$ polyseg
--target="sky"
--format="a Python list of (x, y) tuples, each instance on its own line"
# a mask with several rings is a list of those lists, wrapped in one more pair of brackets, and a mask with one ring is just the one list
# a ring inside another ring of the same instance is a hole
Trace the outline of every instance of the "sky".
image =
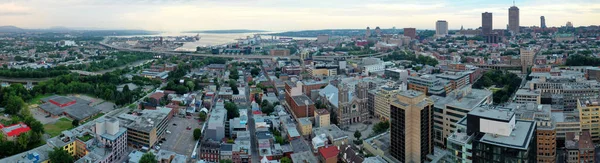
[[(505, 29), (508, 22), (508, 8), (513, 5), (511, 0), (356, 0), (0, 0), (0, 26), (7, 25), (13, 25), (18, 27), (39, 29), (59, 26), (78, 29), (138, 29), (158, 31), (170, 31), (229, 29), (256, 29), (272, 31), (283, 31), (325, 29), (360, 29), (368, 27), (374, 28), (378, 26), (384, 29), (395, 27), (397, 28), (412, 27), (419, 29), (435, 29), (435, 21), (440, 20), (447, 20), (450, 29), (471, 28), (477, 28), (481, 26), (481, 12), (492, 12), (494, 29)], [(600, 25), (600, 0), (516, 0), (516, 6), (520, 8), (520, 26), (540, 26), (540, 16), (545, 16), (547, 26), (564, 26), (568, 20), (577, 26)]]

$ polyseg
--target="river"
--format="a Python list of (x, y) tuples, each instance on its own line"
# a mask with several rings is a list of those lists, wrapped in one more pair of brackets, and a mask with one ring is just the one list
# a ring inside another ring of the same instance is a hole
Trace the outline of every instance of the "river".
[[(255, 34), (261, 34), (261, 39), (270, 39), (273, 37), (267, 34), (274, 33), (272, 32), (244, 33), (228, 33), (224, 34), (206, 33), (192, 33), (170, 32), (166, 32), (161, 34), (153, 35), (145, 35), (123, 36), (116, 36), (119, 37), (125, 37), (123, 38), (132, 37), (146, 37), (169, 36), (193, 36), (198, 35), (200, 36), (200, 40), (193, 42), (187, 42), (182, 46), (175, 50), (178, 51), (195, 51), (197, 46), (210, 46), (221, 45), (236, 42), (236, 39), (245, 38), (248, 36), (252, 37)], [(288, 38), (299, 39), (303, 39), (316, 40), (316, 38), (306, 37), (285, 37)], [(277, 36), (278, 39), (281, 36)]]

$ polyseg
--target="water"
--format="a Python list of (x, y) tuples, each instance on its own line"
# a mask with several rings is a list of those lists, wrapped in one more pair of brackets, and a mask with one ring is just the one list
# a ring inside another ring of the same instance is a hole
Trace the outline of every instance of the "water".
[[(169, 32), (159, 34), (155, 35), (146, 35), (124, 36), (117, 36), (120, 37), (126, 37), (124, 38), (133, 37), (147, 37), (170, 36), (193, 36), (200, 35), (200, 40), (193, 42), (188, 42), (184, 43), (182, 47), (177, 48), (176, 51), (195, 51), (198, 46), (204, 47), (209, 46), (224, 45), (222, 44), (232, 43), (236, 42), (236, 39), (243, 39), (248, 36), (252, 37), (255, 34), (261, 34), (261, 39), (271, 39), (270, 33), (275, 33), (273, 32), (246, 33), (229, 33), (225, 34), (203, 33), (191, 33)], [(288, 37), (295, 39), (301, 39), (316, 40), (316, 38), (304, 37)]]

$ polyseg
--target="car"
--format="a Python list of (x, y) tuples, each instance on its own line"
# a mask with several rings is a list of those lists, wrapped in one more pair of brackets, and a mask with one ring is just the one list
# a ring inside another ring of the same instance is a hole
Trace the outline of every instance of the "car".
[(174, 123), (171, 125), (176, 126), (178, 125)]
[(171, 134), (171, 133), (168, 129), (166, 132), (167, 134)]
[(166, 141), (166, 138), (162, 138), (161, 141)]
[(191, 130), (191, 127), (189, 126), (185, 129), (187, 130)]

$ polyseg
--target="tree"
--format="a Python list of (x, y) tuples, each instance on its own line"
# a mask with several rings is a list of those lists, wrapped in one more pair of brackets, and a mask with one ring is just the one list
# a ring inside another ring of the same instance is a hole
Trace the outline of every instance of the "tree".
[(199, 115), (199, 120), (201, 121), (205, 121), (207, 116), (205, 112), (200, 112)]
[(251, 70), (251, 74), (253, 77), (257, 76), (260, 72), (260, 68), (254, 68), (252, 69)]
[(194, 128), (193, 134), (194, 140), (199, 140), (201, 136), (201, 129), (197, 128), (195, 130)]
[(79, 126), (79, 120), (74, 120), (73, 119), (72, 124), (74, 127)]
[(236, 117), (239, 117), (239, 109), (238, 109), (236, 104), (232, 102), (225, 102), (225, 108), (227, 111), (227, 113), (228, 119), (232, 119)]
[(362, 135), (361, 136), (361, 131), (360, 133), (357, 129), (354, 134), (354, 138), (355, 136), (356, 140), (359, 140)]
[(156, 159), (155, 155), (153, 153), (149, 152), (148, 152), (144, 154), (140, 159), (139, 163), (157, 163), (158, 161)]
[(11, 114), (15, 114), (19, 113), (24, 104), (23, 98), (22, 100), (21, 97), (15, 96), (16, 95), (11, 95), (8, 99), (5, 107), (6, 109), (6, 113)]
[(71, 163), (75, 161), (73, 157), (65, 150), (61, 148), (55, 147), (54, 150), (49, 152), (48, 155), (50, 162), (55, 163)]
[(219, 163), (233, 163), (232, 160), (226, 159), (222, 159), (224, 160), (220, 160)]
[(287, 157), (284, 157), (280, 159), (280, 163), (292, 163), (291, 159), (286, 156)]

